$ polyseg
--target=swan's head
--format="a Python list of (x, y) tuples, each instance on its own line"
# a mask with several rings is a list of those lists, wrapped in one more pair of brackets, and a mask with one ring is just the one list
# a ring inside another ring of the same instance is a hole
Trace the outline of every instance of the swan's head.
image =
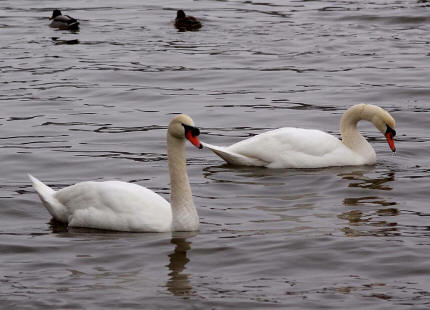
[(62, 14), (60, 10), (59, 9), (55, 9), (54, 11), (53, 9), (52, 17), (49, 19), (51, 20), (57, 17), (57, 16), (61, 16)]
[(364, 113), (369, 115), (369, 119), (381, 133), (385, 136), (388, 143), (392, 151), (395, 152), (396, 150), (394, 142), (394, 138), (396, 134), (395, 127), (396, 127), (396, 123), (393, 117), (385, 110), (377, 106), (368, 104), (365, 105), (365, 109)]
[(185, 138), (189, 140), (192, 144), (200, 149), (203, 147), (198, 138), (200, 131), (194, 124), (193, 120), (187, 115), (182, 114), (173, 118), (170, 123), (168, 129), (168, 133), (172, 136), (179, 139), (183, 139)]

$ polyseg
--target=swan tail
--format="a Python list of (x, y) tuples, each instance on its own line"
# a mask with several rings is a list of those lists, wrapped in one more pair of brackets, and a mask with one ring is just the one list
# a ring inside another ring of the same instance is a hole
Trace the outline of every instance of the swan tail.
[(32, 182), (33, 188), (37, 193), (46, 208), (55, 220), (65, 223), (68, 223), (67, 209), (64, 205), (55, 198), (55, 191), (36, 178), (29, 174), (28, 176)]
[(269, 163), (260, 159), (246, 156), (236, 153), (230, 151), (225, 147), (217, 146), (205, 143), (202, 142), (203, 146), (209, 149), (217, 155), (228, 163), (234, 165), (257, 166), (265, 166)]

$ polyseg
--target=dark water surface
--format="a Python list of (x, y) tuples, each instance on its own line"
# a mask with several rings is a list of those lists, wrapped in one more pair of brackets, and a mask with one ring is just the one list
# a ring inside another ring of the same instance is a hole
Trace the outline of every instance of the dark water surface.
[[(0, 307), (6, 309), (223, 309), (430, 309), (430, 241), (429, 206), (430, 146), (429, 131), (430, 97), (430, 5), (413, 0), (339, 1), (184, 1), (32, 1), (0, 1), (0, 163)], [(243, 168), (228, 166), (208, 151), (187, 147), (191, 185), (201, 221), (200, 233), (147, 234), (117, 233), (71, 229), (50, 224), (50, 217), (31, 187), (26, 174), (31, 173), (57, 189), (84, 180), (119, 179), (144, 185), (169, 198), (169, 187), (165, 144), (166, 126), (174, 113), (189, 113), (201, 129), (203, 142), (226, 145), (269, 129), (290, 126), (321, 129), (337, 135), (340, 116), (351, 104), (374, 103), (388, 110), (397, 119), (397, 152), (392, 154), (380, 133), (368, 123), (359, 126), (377, 151), (378, 164), (366, 167), (345, 167), (311, 170)], [(81, 20), (81, 29), (77, 34), (48, 28), (48, 19), (54, 6)], [(178, 8), (201, 18), (205, 26), (198, 32), (178, 32), (171, 26)], [(79, 44), (63, 44), (64, 40), (79, 40)]]

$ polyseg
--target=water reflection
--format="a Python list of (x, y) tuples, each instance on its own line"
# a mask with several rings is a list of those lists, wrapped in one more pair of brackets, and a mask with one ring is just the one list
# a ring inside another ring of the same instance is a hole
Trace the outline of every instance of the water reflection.
[[(269, 169), (262, 167), (235, 166), (227, 164), (221, 164), (223, 165), (212, 166), (206, 167), (202, 169), (204, 178), (212, 181), (216, 183), (252, 184), (257, 185), (261, 185), (261, 179), (271, 177), (280, 181), (278, 181), (273, 183), (273, 179), (271, 185), (283, 185), (287, 176), (291, 175), (291, 171), (288, 169)], [(266, 186), (270, 184), (265, 183)], [(254, 180), (249, 179), (253, 178)]]
[(387, 206), (396, 205), (396, 202), (386, 200), (377, 196), (363, 196), (365, 197), (351, 198), (345, 198), (343, 202), (345, 206), (356, 206), (374, 204), (382, 206)]
[(52, 41), (57, 45), (62, 45), (66, 44), (69, 45), (78, 44), (81, 42), (77, 39), (61, 39), (57, 37), (51, 37)]
[[(346, 207), (358, 207), (358, 209), (349, 210), (341, 213), (336, 217), (348, 221), (349, 226), (343, 228), (342, 231), (349, 237), (372, 235), (370, 236), (378, 236), (399, 235), (397, 223), (380, 217), (398, 216), (401, 212), (393, 206), (397, 205), (396, 201), (391, 201), (379, 196), (373, 195), (368, 195), (357, 197), (345, 197), (342, 204)], [(358, 170), (338, 175), (344, 179), (353, 181), (347, 186), (353, 188), (360, 188), (374, 190), (391, 191), (392, 187), (387, 185), (395, 180), (395, 173), (390, 171), (373, 178), (368, 176), (369, 170)], [(375, 205), (377, 208), (375, 211)]]
[(366, 175), (373, 169), (369, 169), (365, 170), (355, 170), (350, 172), (344, 173), (339, 174), (339, 176), (346, 180), (353, 181), (347, 187), (353, 187), (373, 189), (380, 190), (386, 190), (388, 191), (393, 189), (385, 183), (393, 182), (395, 179), (395, 172), (391, 171), (381, 175), (377, 175), (376, 179)]
[(198, 233), (192, 232), (190, 233), (175, 233), (175, 236), (171, 239), (171, 243), (175, 245), (174, 251), (169, 255), (169, 264), (167, 265), (170, 271), (168, 280), (166, 286), (169, 292), (176, 296), (189, 296), (193, 294), (192, 286), (189, 280), (188, 274), (184, 273), (185, 268), (186, 270), (186, 264), (191, 260), (187, 257), (187, 253), (191, 248), (191, 243), (187, 239), (191, 237), (196, 235)]
[[(108, 230), (98, 229), (94, 228), (82, 227), (72, 227), (67, 224), (63, 223), (51, 218), (48, 223), (50, 231), (58, 237), (61, 238), (73, 238), (77, 236), (84, 236), (90, 239), (99, 240), (117, 240), (127, 236), (135, 234), (131, 232)], [(142, 235), (145, 237), (146, 241), (147, 240), (155, 238), (165, 238), (167, 233), (146, 233)]]
[[(188, 252), (191, 248), (191, 243), (189, 239), (197, 235), (199, 232), (174, 232), (170, 241), (174, 246), (173, 251), (168, 255), (169, 259), (168, 267), (169, 271), (167, 280), (165, 286), (170, 293), (175, 296), (190, 296), (195, 294), (187, 273), (185, 273), (186, 267), (190, 260), (188, 257)], [(132, 233), (100, 230), (96, 229), (68, 227), (66, 224), (51, 219), (49, 223), (51, 232), (62, 238), (68, 238), (88, 236), (90, 240), (120, 240), (125, 237), (136, 236)], [(140, 280), (135, 272), (129, 273), (134, 276), (129, 277), (128, 273), (122, 272), (118, 274), (113, 272), (108, 273), (114, 275), (123, 281), (130, 282)], [(166, 234), (153, 233), (155, 234), (146, 233), (141, 235), (144, 240), (155, 239), (161, 239), (164, 245), (166, 238)], [(91, 254), (85, 254), (86, 257)], [(81, 254), (79, 257), (83, 257)]]
[(51, 232), (55, 234), (59, 234), (68, 233), (68, 228), (67, 224), (57, 221), (53, 218), (52, 217), (49, 223), (48, 222)]

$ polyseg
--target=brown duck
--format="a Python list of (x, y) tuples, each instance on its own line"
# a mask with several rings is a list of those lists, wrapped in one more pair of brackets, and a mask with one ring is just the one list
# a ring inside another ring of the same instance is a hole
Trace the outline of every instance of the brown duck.
[(183, 31), (191, 31), (200, 29), (202, 26), (201, 22), (196, 18), (192, 16), (187, 16), (183, 10), (178, 10), (177, 12), (177, 16), (175, 20), (175, 26), (178, 30)]

